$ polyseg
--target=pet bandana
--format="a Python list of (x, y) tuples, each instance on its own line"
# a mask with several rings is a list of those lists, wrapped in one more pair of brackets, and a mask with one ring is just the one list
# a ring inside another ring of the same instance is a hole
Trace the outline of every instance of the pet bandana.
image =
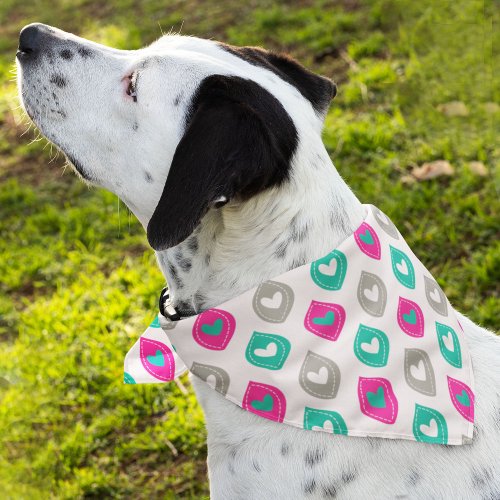
[(390, 219), (374, 206), (365, 205), (366, 217), (356, 231), (336, 248), (322, 258), (284, 273), (212, 309), (177, 321), (169, 321), (160, 314), (131, 349), (125, 358), (125, 383), (169, 382), (186, 369), (238, 406), (261, 417), (305, 429), (343, 435), (415, 440), (420, 442), (454, 445), (472, 442), (474, 415), (473, 372), (463, 331), (446, 296), (428, 271), (412, 252)]

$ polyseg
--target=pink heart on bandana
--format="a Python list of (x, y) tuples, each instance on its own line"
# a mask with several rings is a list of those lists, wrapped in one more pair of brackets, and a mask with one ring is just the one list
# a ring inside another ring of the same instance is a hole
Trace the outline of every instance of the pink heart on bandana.
[(464, 383), (449, 376), (447, 376), (450, 396), (454, 406), (460, 414), (470, 422), (474, 422), (474, 395), (471, 389)]
[(402, 330), (408, 335), (414, 337), (422, 337), (424, 334), (424, 317), (421, 309), (417, 303), (399, 296), (398, 312), (397, 313), (398, 323)]
[(335, 341), (339, 337), (345, 322), (346, 314), (344, 309), (341, 305), (333, 303), (323, 302), (312, 300), (304, 320), (304, 325), (307, 330), (327, 340)]
[(174, 379), (175, 369), (175, 365), (174, 356), (170, 348), (161, 342), (142, 337), (140, 339), (140, 359), (146, 371), (156, 378), (162, 381), (170, 381)]
[(358, 388), (358, 396), (362, 413), (374, 419), (387, 424), (393, 424), (396, 420), (398, 412), (398, 402), (389, 380), (382, 378), (371, 378), (359, 377)]
[(250, 381), (247, 387), (242, 403), (242, 407), (246, 410), (268, 419), (279, 422), (283, 421), (286, 411), (286, 399), (283, 393), (277, 388), (273, 386), (259, 383), (254, 381)]
[(220, 309), (213, 308), (206, 311), (197, 316), (196, 321), (193, 326), (192, 333), (194, 340), (201, 346), (211, 350), (224, 350), (230, 341), (234, 333), (236, 324), (234, 316), (228, 312)]
[(381, 256), (381, 248), (379, 239), (374, 229), (370, 225), (365, 222), (363, 222), (354, 233), (355, 240), (359, 247), (361, 251), (373, 259), (380, 260)]

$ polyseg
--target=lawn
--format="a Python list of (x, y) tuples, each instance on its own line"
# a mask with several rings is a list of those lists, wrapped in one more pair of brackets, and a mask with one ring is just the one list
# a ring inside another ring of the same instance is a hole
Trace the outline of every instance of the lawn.
[[(108, 0), (34, 0), (30, 2), (3, 0), (0, 7), (0, 489), (3, 498), (202, 498), (207, 496), (203, 416), (186, 379), (184, 385), (128, 386), (122, 383), (123, 356), (155, 314), (155, 304), (163, 279), (141, 227), (114, 195), (84, 186), (64, 165), (64, 159), (29, 127), (17, 103), (13, 64), (19, 29), (28, 22), (44, 22), (118, 48), (136, 49), (150, 42), (171, 29), (241, 45), (252, 44), (287, 51), (307, 65), (338, 82), (339, 92), (326, 119), (324, 141), (336, 166), (361, 200), (376, 204), (393, 218), (421, 259), (437, 278), (455, 307), (486, 328), (498, 329), (500, 266), (499, 188), (500, 80), (494, 77), (500, 43), (499, 16), (492, 0), (418, 0), (302, 0), (298, 2), (206, 0)], [(429, 180), (417, 180), (412, 173), (417, 166), (440, 159), (450, 163), (454, 173)]]

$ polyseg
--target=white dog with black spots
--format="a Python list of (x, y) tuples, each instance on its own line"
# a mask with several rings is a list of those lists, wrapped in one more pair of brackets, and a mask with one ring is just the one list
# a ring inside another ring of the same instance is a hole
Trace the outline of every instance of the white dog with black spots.
[[(334, 168), (321, 139), (323, 120), (336, 88), (330, 80), (311, 73), (292, 59), (255, 48), (239, 48), (193, 37), (167, 35), (142, 50), (125, 51), (109, 48), (45, 25), (35, 23), (22, 29), (17, 57), (19, 92), (24, 109), (46, 137), (62, 150), (83, 180), (117, 194), (143, 224), (169, 286), (174, 306), (185, 316), (216, 306), (283, 272), (322, 257), (354, 231), (364, 218), (362, 205)], [(465, 333), (475, 373), (476, 415), (474, 443), (463, 446), (428, 445), (410, 441), (351, 437), (311, 432), (268, 421), (244, 411), (193, 377), (192, 383), (205, 414), (208, 433), (208, 464), (211, 499), (388, 498), (463, 498), (500, 499), (500, 339), (458, 313)]]

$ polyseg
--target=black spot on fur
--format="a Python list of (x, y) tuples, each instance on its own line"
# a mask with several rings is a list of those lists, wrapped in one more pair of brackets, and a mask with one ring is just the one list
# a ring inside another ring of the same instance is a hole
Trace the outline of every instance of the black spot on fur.
[(261, 468), (259, 464), (253, 459), (252, 462), (252, 466), (255, 471), (259, 473), (260, 473), (262, 469)]
[(170, 262), (168, 265), (169, 274), (172, 280), (178, 288), (182, 288), (183, 287), (183, 283), (179, 276), (178, 275), (176, 268)]
[(281, 446), (280, 454), (284, 457), (288, 455), (290, 451), (290, 447), (288, 443), (284, 442), (283, 442)]
[(153, 176), (152, 178), (151, 174), (147, 171), (145, 169), (144, 174), (146, 182), (151, 183), (154, 181)]
[(306, 464), (310, 467), (314, 467), (315, 466), (323, 460), (325, 455), (324, 451), (318, 448), (315, 448), (317, 449), (307, 451), (304, 459)]
[(90, 58), (94, 57), (94, 52), (91, 50), (87, 48), (83, 47), (79, 47), (78, 49), (78, 53), (84, 58)]
[(178, 261), (182, 259), (183, 257), (183, 251), (182, 246), (178, 246), (175, 250), (175, 259)]
[(274, 254), (278, 259), (282, 259), (285, 257), (287, 250), (288, 247), (287, 242), (281, 242), (276, 249), (274, 253)]
[(66, 80), (62, 75), (58, 74), (53, 74), (50, 79), (49, 81), (54, 84), (58, 86), (56, 87), (63, 88), (67, 85), (67, 81)]
[(493, 475), (491, 471), (491, 468), (487, 467), (476, 467), (472, 469), (471, 479), (473, 486), (479, 489), (484, 489), (485, 487), (490, 485), (493, 479)]
[(64, 119), (67, 118), (67, 114), (62, 110), (58, 110), (57, 113), (58, 114)]
[(327, 78), (317, 75), (310, 71), (286, 54), (279, 54), (267, 51), (258, 47), (236, 47), (221, 43), (220, 45), (223, 49), (240, 58), (254, 65), (259, 66), (271, 71), (282, 79), (296, 88), (305, 98), (309, 100), (316, 111), (321, 113), (325, 113), (331, 100), (335, 97), (337, 91), (336, 86), (332, 81)]
[(73, 53), (71, 50), (67, 49), (63, 49), (60, 53), (61, 57), (67, 60), (71, 60), (73, 57)]
[(132, 126), (133, 131), (137, 131), (139, 127), (138, 123), (136, 122), (134, 122)]
[(309, 230), (308, 223), (299, 223), (297, 220), (297, 215), (292, 219), (291, 226), (291, 238), (294, 243), (299, 243), (305, 240)]
[(192, 265), (192, 261), (188, 258), (183, 258), (178, 261), (178, 263), (180, 267), (183, 272), (189, 272), (191, 269)]
[(334, 498), (337, 496), (338, 488), (333, 482), (332, 484), (325, 486), (322, 487), (323, 496), (327, 498)]
[(304, 487), (303, 490), (306, 495), (313, 494), (316, 489), (317, 485), (315, 480), (314, 478), (309, 480), (308, 480), (304, 483)]
[(162, 195), (148, 226), (148, 241), (154, 249), (159, 250), (175, 246), (189, 236), (215, 200), (223, 196), (230, 200), (234, 198), (243, 201), (271, 187), (278, 186), (288, 179), (291, 159), (297, 146), (297, 132), (292, 120), (279, 101), (270, 93), (255, 82), (234, 76), (211, 75), (203, 80), (192, 101), (186, 121), (186, 130), (176, 150)]
[(354, 470), (350, 471), (346, 471), (342, 472), (341, 478), (344, 483), (347, 484), (351, 483), (352, 482), (356, 479), (357, 475), (357, 472)]
[(196, 253), (197, 252), (199, 247), (198, 242), (198, 240), (196, 236), (192, 236), (187, 240), (187, 244), (188, 248), (192, 253)]
[(410, 486), (416, 486), (421, 479), (421, 476), (419, 472), (415, 469), (413, 469), (408, 476), (406, 480), (407, 484)]
[(210, 262), (211, 256), (210, 258), (210, 254), (206, 254), (205, 257), (205, 264), (208, 266)]

